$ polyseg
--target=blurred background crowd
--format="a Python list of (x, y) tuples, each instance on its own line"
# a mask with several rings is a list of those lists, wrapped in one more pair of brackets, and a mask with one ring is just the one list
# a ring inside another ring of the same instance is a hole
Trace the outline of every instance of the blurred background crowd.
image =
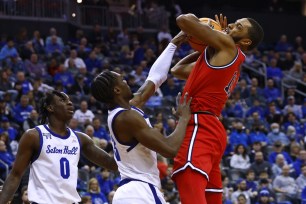
[[(122, 74), (134, 92), (143, 84), (152, 64), (178, 31), (174, 19), (183, 12), (192, 12), (189, 5), (180, 1), (161, 1), (147, 0), (123, 1), (90, 0), (82, 2), (36, 0), (35, 9), (29, 1), (21, 0), (16, 1), (2, 0), (0, 4), (0, 20), (8, 25), (13, 20), (19, 21), (23, 18), (31, 22), (31, 17), (35, 18), (33, 25), (25, 23), (11, 28), (1, 29), (0, 50), (0, 181), (3, 183), (14, 162), (20, 138), (24, 131), (39, 124), (39, 117), (38, 113), (39, 101), (47, 91), (53, 90), (64, 91), (69, 95), (75, 107), (75, 113), (69, 125), (71, 129), (84, 132), (90, 136), (99, 147), (112, 154), (112, 146), (106, 122), (107, 108), (95, 100), (90, 94), (90, 81), (103, 70), (111, 70)], [(266, 40), (256, 49), (246, 53), (246, 60), (242, 67), (239, 83), (224, 107), (221, 119), (228, 133), (228, 143), (221, 166), (223, 177), (224, 190), (223, 195), (225, 204), (300, 203), (306, 198), (306, 44), (303, 34), (293, 34), (289, 28), (282, 33), (274, 33), (275, 38)], [(82, 198), (82, 203), (110, 203), (120, 180), (119, 172), (110, 172), (95, 165), (81, 156), (79, 164), (78, 190)], [(144, 110), (149, 117), (153, 126), (166, 136), (175, 129), (176, 121), (170, 109), (175, 106), (175, 98), (178, 92), (182, 90), (185, 82), (177, 79), (169, 74), (168, 79), (145, 105)], [(267, 4), (255, 4), (259, 12), (292, 17), (299, 16), (302, 20), (300, 24), (306, 26), (306, 21), (303, 12), (304, 1), (290, 1), (272, 0)], [(172, 161), (158, 155), (158, 164), (163, 191), (166, 199), (170, 204), (180, 203), (176, 187), (171, 179)], [(226, 10), (251, 10), (251, 5), (245, 5), (244, 1), (233, 4), (225, 0), (206, 1), (202, 4), (210, 8), (220, 8)], [(28, 176), (27, 171), (12, 203), (27, 203), (26, 199)], [(177, 51), (172, 61), (173, 65), (193, 50), (188, 44), (183, 44)], [(67, 30), (55, 23), (67, 21), (72, 29)], [(49, 26), (53, 19), (56, 26)], [(40, 25), (45, 20), (46, 26)], [(195, 0), (196, 5), (201, 4)]]

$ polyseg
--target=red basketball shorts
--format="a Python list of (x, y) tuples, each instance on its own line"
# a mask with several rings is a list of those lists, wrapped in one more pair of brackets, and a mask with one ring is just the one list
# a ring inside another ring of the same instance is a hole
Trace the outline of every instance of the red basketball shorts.
[(176, 174), (185, 169), (189, 167), (190, 168), (201, 173), (207, 178), (208, 182), (206, 192), (222, 192), (222, 186), (220, 166), (219, 167), (224, 151), (225, 151), (227, 138), (226, 132), (222, 124), (217, 117), (209, 114), (198, 113), (192, 115), (187, 128), (185, 137), (177, 155), (174, 159), (174, 164), (172, 177), (175, 182)]

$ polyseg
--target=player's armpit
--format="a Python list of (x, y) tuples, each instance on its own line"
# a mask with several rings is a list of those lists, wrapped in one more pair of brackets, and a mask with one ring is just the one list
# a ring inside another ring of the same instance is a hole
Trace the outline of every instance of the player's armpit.
[(187, 80), (195, 64), (195, 62), (193, 63), (182, 65), (175, 65), (171, 70), (171, 74), (175, 77), (182, 80)]

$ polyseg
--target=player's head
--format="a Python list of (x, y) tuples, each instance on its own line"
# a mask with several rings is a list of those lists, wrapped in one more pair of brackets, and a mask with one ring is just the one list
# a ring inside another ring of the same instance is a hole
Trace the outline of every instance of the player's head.
[(126, 100), (128, 100), (132, 99), (133, 95), (126, 81), (121, 75), (115, 72), (109, 71), (104, 71), (96, 77), (93, 81), (91, 85), (91, 92), (94, 97), (94, 98), (100, 102), (110, 104), (114, 103), (117, 98), (122, 98)]
[(74, 108), (72, 103), (69, 98), (65, 93), (56, 91), (55, 90), (51, 92), (47, 92), (45, 96), (41, 99), (40, 104), (39, 110), (41, 122), (41, 124), (47, 123), (47, 119), (50, 120), (50, 117), (53, 116), (58, 119), (65, 121), (69, 121), (72, 117), (74, 112)]
[(261, 26), (258, 22), (251, 18), (241, 18), (243, 19), (239, 19), (234, 23), (230, 24), (229, 23), (227, 32), (234, 40), (243, 50), (251, 50), (259, 45), (263, 38), (264, 34), (263, 30)]

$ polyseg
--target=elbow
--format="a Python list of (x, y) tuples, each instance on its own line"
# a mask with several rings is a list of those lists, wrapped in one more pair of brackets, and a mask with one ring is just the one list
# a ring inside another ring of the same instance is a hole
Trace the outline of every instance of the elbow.
[(178, 26), (182, 31), (184, 27), (184, 25), (187, 23), (188, 19), (187, 21), (187, 16), (185, 15), (181, 15), (176, 18), (176, 22)]
[(173, 67), (170, 71), (173, 76), (176, 77), (178, 76), (178, 71), (177, 67)]
[(169, 151), (162, 153), (161, 154), (163, 157), (171, 159), (175, 157), (178, 151), (178, 148), (177, 150), (173, 149), (169, 149)]

